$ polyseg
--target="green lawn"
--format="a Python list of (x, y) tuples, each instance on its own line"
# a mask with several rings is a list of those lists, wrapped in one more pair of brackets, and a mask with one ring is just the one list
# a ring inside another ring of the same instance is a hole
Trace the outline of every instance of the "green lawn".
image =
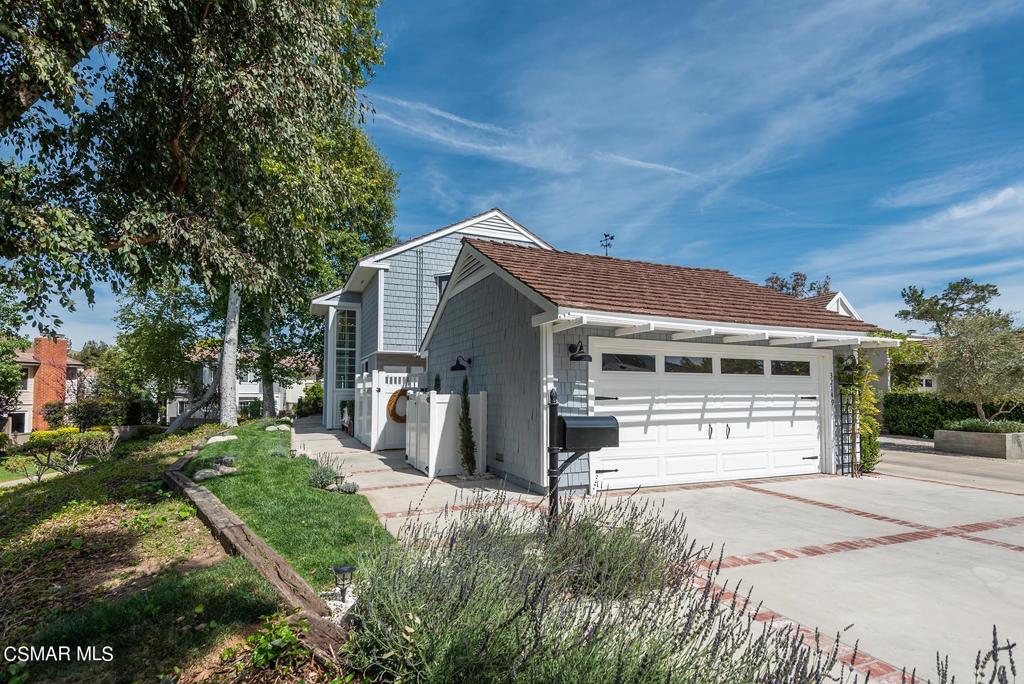
[(118, 444), (113, 458), (59, 477), (0, 491), (0, 644), (90, 645), (115, 647), (113, 663), (62, 663), (52, 668), (41, 666), (30, 671), (31, 681), (157, 681), (157, 676), (217, 652), (225, 637), (237, 638), (260, 625), (261, 617), (278, 609), (272, 589), (241, 559), (225, 559), (219, 545), (196, 515), (193, 507), (162, 485), (161, 473), (194, 442), (221, 429), (217, 426), (204, 426), (190, 433), (128, 441)]
[(190, 475), (200, 468), (211, 466), (217, 457), (231, 455), (236, 458), (237, 473), (203, 482), (220, 500), (238, 515), (316, 588), (323, 589), (333, 585), (332, 565), (356, 563), (359, 551), (373, 539), (387, 534), (365, 497), (315, 489), (307, 483), (308, 474), (315, 464), (307, 458), (289, 458), (289, 433), (281, 431), (266, 432), (265, 427), (273, 421), (255, 421), (232, 431), (240, 440), (213, 444), (203, 449), (185, 471)]

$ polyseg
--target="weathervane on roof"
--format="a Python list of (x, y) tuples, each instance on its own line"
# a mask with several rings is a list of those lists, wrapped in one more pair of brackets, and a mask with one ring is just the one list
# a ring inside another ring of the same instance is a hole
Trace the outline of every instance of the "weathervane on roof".
[(604, 233), (600, 244), (604, 248), (605, 252), (605, 256), (608, 256), (609, 250), (616, 236), (608, 233)]

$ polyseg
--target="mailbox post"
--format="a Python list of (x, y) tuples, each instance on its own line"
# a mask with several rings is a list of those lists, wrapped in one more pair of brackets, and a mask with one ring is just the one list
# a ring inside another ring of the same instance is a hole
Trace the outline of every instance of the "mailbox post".
[[(557, 518), (558, 510), (559, 480), (564, 471), (583, 454), (599, 450), (604, 447), (618, 447), (618, 420), (611, 416), (559, 416), (557, 391), (553, 389), (549, 392), (548, 413), (549, 429), (548, 452), (548, 484), (549, 516), (552, 521)], [(559, 465), (559, 454), (565, 452), (573, 452), (563, 463)]]

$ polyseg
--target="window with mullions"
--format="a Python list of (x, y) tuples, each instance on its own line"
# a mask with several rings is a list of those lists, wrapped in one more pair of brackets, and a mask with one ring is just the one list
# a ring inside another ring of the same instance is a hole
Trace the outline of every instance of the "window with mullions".
[(335, 358), (335, 387), (339, 389), (354, 389), (354, 379), (356, 364), (356, 312), (352, 310), (339, 309), (337, 313), (337, 324)]

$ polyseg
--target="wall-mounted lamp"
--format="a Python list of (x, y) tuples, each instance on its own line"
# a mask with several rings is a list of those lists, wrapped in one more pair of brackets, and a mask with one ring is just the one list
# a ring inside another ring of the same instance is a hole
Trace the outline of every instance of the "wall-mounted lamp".
[[(467, 370), (467, 365), (472, 365), (472, 359), (464, 357), (461, 355), (459, 355), (455, 363), (451, 366), (450, 370), (458, 372)], [(465, 366), (463, 363), (464, 360)]]
[(590, 362), (593, 360), (591, 355), (587, 354), (583, 343), (580, 339), (577, 343), (569, 345), (570, 361), (577, 362)]

